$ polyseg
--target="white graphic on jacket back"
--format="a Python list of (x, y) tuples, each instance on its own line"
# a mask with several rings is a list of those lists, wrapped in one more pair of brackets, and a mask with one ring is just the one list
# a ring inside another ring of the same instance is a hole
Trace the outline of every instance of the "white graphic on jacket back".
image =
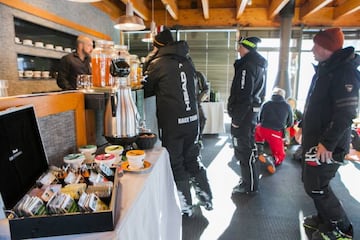
[(187, 78), (185, 72), (180, 72), (181, 81), (182, 85), (183, 95), (184, 102), (186, 106), (186, 111), (190, 111), (191, 109), (190, 105), (190, 101), (188, 92), (187, 87)]

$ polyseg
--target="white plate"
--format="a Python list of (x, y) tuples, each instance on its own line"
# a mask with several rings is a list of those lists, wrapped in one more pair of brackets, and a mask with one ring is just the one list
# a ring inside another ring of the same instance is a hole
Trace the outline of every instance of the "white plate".
[(139, 169), (131, 169), (129, 165), (128, 161), (126, 161), (122, 163), (121, 166), (124, 171), (133, 172), (144, 172), (146, 171), (152, 167), (152, 164), (150, 162), (146, 161), (144, 161), (144, 167)]

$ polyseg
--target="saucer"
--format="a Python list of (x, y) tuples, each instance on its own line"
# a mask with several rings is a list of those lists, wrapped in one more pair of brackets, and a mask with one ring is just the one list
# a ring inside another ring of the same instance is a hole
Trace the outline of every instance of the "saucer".
[(135, 169), (131, 169), (129, 165), (128, 161), (126, 161), (121, 164), (121, 166), (124, 171), (135, 172), (144, 172), (151, 168), (152, 164), (149, 162), (145, 160), (144, 163), (144, 164), (143, 168)]

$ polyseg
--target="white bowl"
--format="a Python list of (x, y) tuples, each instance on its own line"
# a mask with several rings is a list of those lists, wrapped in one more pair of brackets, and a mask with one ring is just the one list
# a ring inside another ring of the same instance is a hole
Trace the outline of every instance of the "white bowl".
[(106, 153), (107, 154), (102, 154), (98, 155), (95, 157), (95, 161), (98, 165), (103, 164), (109, 167), (111, 167), (114, 162), (115, 162), (116, 158), (114, 154), (110, 154)]
[(61, 46), (55, 46), (55, 50), (58, 51), (63, 51), (63, 47)]
[(85, 157), (84, 155), (80, 153), (75, 153), (77, 154), (69, 154), (63, 158), (63, 161), (68, 164), (73, 168), (76, 169), (81, 167), (81, 165), (85, 159)]
[(79, 152), (85, 155), (86, 161), (89, 162), (93, 162), (95, 157), (96, 149), (97, 151), (97, 146), (95, 145), (84, 145), (86, 146), (82, 146), (79, 148)]
[(23, 41), (23, 45), (28, 45), (32, 46), (33, 44), (32, 45), (32, 40), (28, 39), (24, 39)]
[(34, 43), (35, 47), (38, 47), (43, 48), (44, 47), (44, 43), (42, 42), (36, 42)]
[(129, 150), (126, 154), (126, 156), (129, 166), (130, 169), (140, 169), (144, 167), (145, 151), (143, 150)]
[(72, 49), (70, 48), (64, 48), (64, 51), (70, 53), (72, 52)]
[(46, 44), (45, 47), (47, 49), (54, 49), (54, 45), (52, 44)]

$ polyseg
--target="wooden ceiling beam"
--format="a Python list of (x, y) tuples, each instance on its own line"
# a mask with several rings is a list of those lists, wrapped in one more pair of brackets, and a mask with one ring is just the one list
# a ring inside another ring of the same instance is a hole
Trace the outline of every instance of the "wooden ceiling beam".
[(279, 14), (279, 13), (285, 6), (290, 0), (273, 0), (270, 5), (268, 13), (269, 18), (272, 19), (277, 15)]
[[(215, 17), (211, 17), (207, 20), (204, 19), (202, 13), (197, 9), (179, 9), (178, 13), (179, 20), (168, 19), (166, 25), (173, 28), (174, 26), (185, 29), (197, 29), (222, 28), (235, 28), (238, 26), (245, 27), (276, 28), (280, 27), (280, 22), (268, 18), (267, 16), (268, 8), (246, 8), (246, 9), (239, 19), (235, 19), (236, 13), (235, 8), (210, 8), (209, 11), (210, 16), (217, 16)], [(325, 7), (318, 11), (316, 15), (310, 15), (305, 18), (300, 18), (300, 8), (296, 6), (294, 16), (292, 20), (292, 25), (295, 26), (336, 27), (353, 27), (358, 28), (360, 25), (360, 15), (356, 12), (347, 15), (338, 19), (333, 19), (333, 7)], [(164, 10), (155, 10), (154, 14), (156, 22), (159, 23), (164, 19)]]
[(360, 0), (349, 0), (347, 1), (334, 9), (334, 19), (337, 19), (341, 17), (355, 12), (359, 10), (360, 10)]
[(302, 7), (300, 13), (300, 18), (305, 18), (305, 17), (314, 13), (318, 11), (322, 8), (326, 6), (328, 4), (332, 2), (334, 0), (313, 0), (306, 2), (307, 3), (303, 6)]
[(179, 19), (178, 12), (178, 8), (176, 3), (175, 0), (161, 0), (165, 7), (167, 11), (171, 16), (174, 20), (178, 20)]
[(236, 0), (236, 19), (240, 19), (240, 17), (243, 13), (244, 12), (248, 2), (248, 0)]
[(202, 4), (203, 13), (204, 19), (207, 19), (205, 20), (209, 19), (209, 4), (208, 0), (201, 0)]

